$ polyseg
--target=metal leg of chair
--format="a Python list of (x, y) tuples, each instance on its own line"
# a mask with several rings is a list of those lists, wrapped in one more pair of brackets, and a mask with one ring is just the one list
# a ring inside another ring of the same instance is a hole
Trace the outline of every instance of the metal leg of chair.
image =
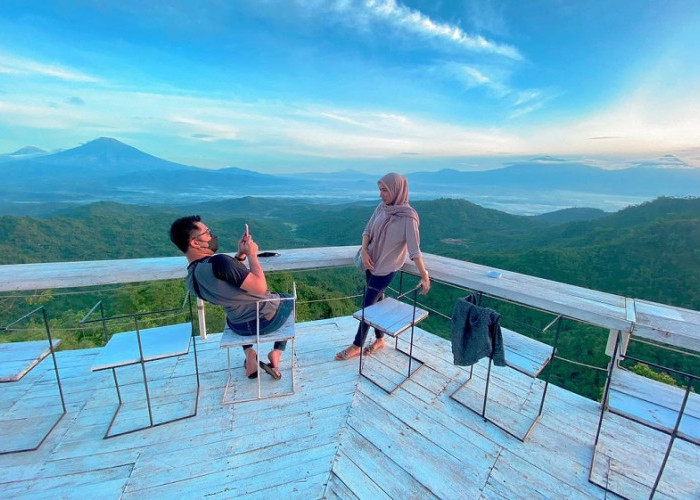
[(222, 400), (222, 404), (227, 404), (228, 398), (227, 399), (228, 392), (230, 388), (231, 378), (231, 366), (230, 351), (230, 347), (226, 347), (227, 355), (227, 379)]
[(62, 407), (63, 415), (67, 412), (59, 373), (58, 366), (56, 358), (55, 351), (51, 334), (47, 314), (45, 308), (42, 307), (42, 315), (45, 327), (51, 355), (53, 363), (55, 376), (57, 384)]
[(618, 330), (618, 332), (612, 357), (608, 367), (608, 372), (601, 402), (601, 409), (593, 446), (593, 452), (591, 460), (591, 464), (589, 470), (589, 482), (602, 487), (607, 491), (609, 491), (606, 485), (598, 483), (593, 480), (593, 471), (597, 455), (597, 447), (599, 440), (603, 422), (604, 416), (608, 406), (608, 400), (610, 388), (612, 373), (620, 344), (621, 336), (621, 331)]
[(136, 325), (136, 335), (139, 349), (140, 361), (143, 379), (148, 411), (150, 427), (154, 425), (150, 395), (148, 384), (148, 380), (146, 370), (142, 343), (138, 323), (138, 319), (135, 319)]
[(486, 381), (484, 394), (481, 415), (484, 420), (488, 420), (485, 415), (486, 411), (490, 381), (491, 370), (492, 364), (492, 358), (489, 358), (488, 364)]
[(191, 338), (193, 347), (194, 361), (195, 366), (196, 384), (197, 386), (194, 413), (193, 416), (196, 416), (198, 411), (198, 405), (200, 393), (200, 379), (198, 367), (198, 360), (196, 346), (196, 338), (193, 334)]
[(670, 454), (673, 445), (676, 439), (681, 420), (682, 420), (689, 397), (692, 384), (692, 379), (688, 381), (688, 384), (685, 391), (683, 402), (679, 411), (673, 431), (661, 465), (650, 494), (649, 499), (653, 497), (656, 491)]

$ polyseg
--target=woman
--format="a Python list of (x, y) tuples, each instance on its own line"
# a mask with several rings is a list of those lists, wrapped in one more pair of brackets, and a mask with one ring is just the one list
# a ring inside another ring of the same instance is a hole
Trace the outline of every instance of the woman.
[[(418, 214), (408, 203), (408, 183), (404, 176), (394, 173), (389, 173), (377, 181), (382, 202), (378, 205), (363, 231), (361, 255), (366, 272), (367, 285), (362, 306), (367, 307), (377, 302), (391, 282), (395, 274), (405, 264), (406, 254), (416, 264), (421, 276), (419, 285), (422, 289), (421, 294), (426, 294), (430, 288), (430, 280), (420, 252), (419, 219)], [(369, 329), (369, 324), (360, 322), (354, 343), (336, 354), (335, 360), (345, 360), (359, 355)], [(385, 346), (384, 333), (375, 330), (376, 340), (364, 350), (364, 354), (373, 354)]]

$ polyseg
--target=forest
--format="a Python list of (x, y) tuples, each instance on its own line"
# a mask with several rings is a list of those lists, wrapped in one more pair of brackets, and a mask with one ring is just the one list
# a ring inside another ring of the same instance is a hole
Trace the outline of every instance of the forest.
[[(700, 198), (661, 198), (613, 213), (573, 209), (540, 216), (517, 216), (475, 205), (465, 200), (443, 199), (413, 203), (421, 218), (421, 246), (423, 251), (590, 288), (696, 310), (700, 307)], [(246, 222), (263, 250), (360, 244), (361, 231), (375, 206), (361, 203), (326, 205), (290, 200), (246, 197), (224, 201), (176, 206), (144, 206), (98, 203), (60, 210), (43, 217), (0, 216), (0, 264), (138, 258), (181, 255), (167, 238), (170, 222), (181, 215), (199, 214), (219, 237), (222, 252), (234, 251)], [(80, 321), (100, 299), (107, 315), (174, 309), (181, 305), (186, 290), (181, 279), (78, 289), (43, 290), (0, 294), (0, 327), (42, 305), (48, 310), (52, 331), (63, 340), (63, 349), (89, 348), (104, 344), (106, 335), (99, 324), (81, 325)], [(348, 315), (357, 310), (364, 279), (354, 267), (328, 270), (272, 273), (268, 278), (272, 290), (288, 290), (296, 280), (299, 295), (298, 318), (303, 321)], [(567, 320), (563, 321), (557, 361), (553, 365), (551, 382), (587, 397), (599, 400), (609, 358), (604, 353), (608, 331)], [(489, 298), (485, 304), (501, 313), (504, 326), (551, 344), (554, 330), (542, 331), (553, 316)], [(438, 284), (420, 301), (433, 312), (421, 327), (445, 338), (450, 338), (450, 316), (455, 299), (470, 292)], [(698, 355), (678, 353), (643, 343), (633, 343), (628, 351), (633, 355), (683, 371), (697, 373)], [(35, 318), (0, 335), (1, 342), (42, 336), (42, 329)], [(223, 327), (223, 314), (217, 307), (206, 308), (210, 332)], [(636, 366), (637, 371), (650, 374), (646, 366)], [(653, 377), (668, 380), (663, 373), (651, 373)]]

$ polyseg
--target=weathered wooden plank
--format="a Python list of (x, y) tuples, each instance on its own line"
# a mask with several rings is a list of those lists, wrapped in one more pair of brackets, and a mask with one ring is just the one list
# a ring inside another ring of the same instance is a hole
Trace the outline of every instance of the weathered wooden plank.
[(177, 481), (146, 489), (130, 490), (124, 494), (124, 498), (160, 497), (170, 495), (182, 497), (221, 495), (231, 497), (254, 494), (278, 485), (282, 485), (306, 480), (306, 478), (325, 473), (327, 479), (336, 450), (337, 442), (310, 448), (302, 448), (278, 457), (277, 453), (282, 446), (262, 448), (252, 461), (244, 453), (229, 456), (230, 466), (221, 469), (205, 470), (204, 474), (193, 477), (184, 476)]
[(486, 477), (480, 477), (484, 469), (483, 464), (495, 459), (502, 448), (489, 441), (470, 436), (466, 439), (456, 428), (462, 425), (453, 420), (443, 419), (432, 405), (421, 404), (416, 398), (402, 391), (394, 397), (388, 397), (373, 387), (366, 385), (361, 387), (356, 403), (363, 403), (363, 396), (392, 415), (392, 420), (401, 421), (407, 426), (414, 430), (459, 461), (467, 468), (472, 468), (477, 482), (485, 482)]
[(354, 495), (360, 498), (436, 498), (433, 494), (409, 474), (381, 450), (373, 442), (368, 440), (352, 428), (348, 428), (343, 435), (342, 443), (333, 467), (333, 472)]
[[(445, 498), (470, 497), (478, 496), (482, 484), (475, 481), (477, 477), (470, 470), (443, 450), (435, 446), (419, 433), (402, 423), (390, 418), (390, 414), (374, 404), (361, 404), (355, 403), (347, 424), (368, 440), (372, 442), (385, 454), (412, 476), (414, 480), (426, 487), (436, 496)], [(378, 422), (392, 422), (386, 426), (377, 425)], [(432, 479), (440, 477), (440, 482)]]
[[(326, 489), (322, 498), (330, 500), (359, 500), (360, 497), (356, 496), (338, 477), (335, 473), (331, 473)], [(342, 454), (339, 454), (336, 460), (336, 464), (338, 459)]]
[[(123, 283), (185, 278), (187, 262), (184, 256), (176, 257), (68, 262), (4, 265), (0, 266), (0, 292), (56, 288), (66, 288)], [(353, 258), (359, 246), (345, 246), (275, 250), (281, 255), (273, 258), (260, 259), (265, 271), (312, 269), (326, 267), (353, 266)]]
[[(15, 382), (19, 381), (31, 370), (51, 353), (51, 349), (48, 340), (2, 343), (0, 343), (0, 383)], [(52, 339), (52, 343), (54, 350), (61, 344), (61, 339)]]
[[(614, 369), (611, 381), (609, 399), (610, 408), (616, 412), (633, 419), (640, 420), (654, 427), (662, 429), (667, 432), (671, 432), (674, 428), (681, 408), (685, 390), (680, 388), (647, 378), (622, 369)], [(700, 444), (700, 395), (690, 392), (679, 429), (684, 436)]]
[(580, 489), (573, 485), (561, 481), (554, 475), (555, 471), (545, 470), (520, 458), (505, 448), (491, 470), (488, 480), (489, 487), (499, 492), (500, 495), (515, 498), (605, 498), (605, 492), (598, 489)]
[[(188, 322), (140, 330), (140, 335), (144, 361), (150, 361), (183, 355), (189, 352), (192, 338), (192, 324)], [(97, 371), (138, 363), (141, 359), (136, 331), (130, 331), (114, 334), (103, 348), (97, 358), (93, 361), (92, 370)]]
[[(649, 338), (681, 345), (696, 351), (700, 350), (700, 335), (697, 327), (700, 323), (700, 312), (624, 297), (502, 270), (500, 278), (489, 278), (490, 267), (424, 253), (424, 259), (433, 279), (474, 290), (479, 290), (494, 296), (610, 329), (630, 332), (635, 325), (635, 334)], [(11, 291), (85, 286), (181, 278), (186, 274), (186, 263), (184, 257), (163, 258), (6, 265), (0, 267), (0, 291)], [(309, 269), (352, 265), (357, 246), (278, 250), (279, 257), (262, 259), (264, 268), (269, 272), (285, 270)], [(403, 269), (416, 275), (415, 263), (407, 262)]]
[[(608, 413), (604, 419), (597, 450), (596, 459), (591, 470), (592, 479), (598, 484), (607, 484), (609, 488), (630, 498), (648, 497), (662, 462), (670, 437), (664, 433), (639, 424), (635, 424), (623, 417)], [(675, 440), (666, 468), (659, 485), (660, 496), (668, 495), (672, 498), (697, 498), (700, 493), (700, 461), (696, 460), (699, 446), (679, 440)]]
[(86, 471), (76, 474), (71, 474), (59, 476), (45, 477), (38, 481), (24, 481), (3, 485), (2, 491), (5, 498), (42, 499), (50, 497), (55, 498), (57, 492), (61, 492), (61, 496), (80, 498), (84, 497), (107, 498), (119, 498), (132, 467), (131, 464)]
[(391, 336), (396, 336), (410, 328), (411, 324), (415, 324), (425, 319), (428, 315), (427, 311), (418, 307), (414, 309), (413, 305), (402, 302), (391, 297), (388, 297), (383, 300), (354, 313), (353, 317), (358, 320), (364, 319), (365, 322)]
[(18, 450), (35, 448), (41, 443), (45, 436), (61, 417), (63, 413), (48, 413), (44, 412), (37, 414), (36, 411), (21, 418), (3, 418), (0, 422), (0, 451)]
[[(191, 479), (213, 475), (219, 470), (230, 470), (237, 467), (249, 467), (254, 464), (268, 462), (283, 462), (290, 454), (300, 461), (315, 460), (318, 449), (323, 457), (327, 455), (329, 446), (333, 447), (337, 446), (341, 423), (336, 421), (325, 430), (303, 428), (303, 424), (297, 420), (283, 429), (262, 429), (251, 438), (246, 435), (250, 433), (251, 429), (233, 431), (229, 434), (228, 439), (215, 448), (210, 445), (189, 447), (185, 450), (177, 450), (164, 454), (153, 452), (146, 452), (138, 460), (125, 491), (132, 492), (150, 489), (177, 482), (185, 478)], [(277, 481), (269, 484), (282, 484), (287, 481), (294, 482), (297, 478), (286, 476), (283, 471)], [(305, 451), (307, 455), (299, 456), (300, 451)], [(208, 467), (201, 467), (204, 462)]]
[(503, 328), (502, 330), (506, 362), (507, 365), (532, 377), (537, 377), (551, 359), (552, 355), (552, 347), (546, 344), (508, 329)]
[(696, 352), (700, 351), (700, 312), (683, 308), (656, 303), (639, 299), (634, 299), (636, 318), (632, 332), (634, 335), (692, 350)]
[[(490, 295), (589, 323), (611, 329), (630, 331), (633, 323), (627, 318), (626, 302), (624, 297), (526, 275), (515, 273), (505, 270), (495, 269), (501, 273), (501, 278), (491, 278), (488, 273), (494, 269), (489, 267), (439, 256), (428, 254), (424, 256), (425, 265), (430, 270), (431, 278), (440, 281), (457, 285), (473, 290), (481, 291)], [(409, 262), (404, 265), (404, 269), (415, 274), (417, 270), (414, 263)]]
[[(279, 484), (257, 490), (254, 492), (246, 495), (241, 498), (266, 500), (278, 498), (295, 498), (306, 499), (323, 498), (323, 494), (328, 477), (328, 473), (324, 470), (317, 475), (310, 474), (285, 484)], [(229, 494), (224, 494), (223, 497), (228, 498)]]
[[(226, 377), (225, 352), (218, 347), (220, 333), (197, 345), (200, 359), (202, 389), (198, 417), (103, 441), (102, 437), (116, 401), (110, 373), (89, 371), (97, 350), (82, 355), (71, 351), (57, 353), (60, 368), (66, 367), (69, 412), (37, 452), (0, 457), (0, 497), (16, 496), (57, 497), (84, 491), (95, 496), (134, 498), (172, 496), (201, 496), (267, 498), (271, 496), (367, 498), (356, 481), (372, 478), (372, 485), (391, 498), (431, 497), (522, 498), (532, 485), (547, 477), (549, 492), (569, 492), (575, 498), (601, 498), (604, 490), (586, 481), (600, 405), (551, 385), (543, 416), (526, 443), (520, 443), (448, 397), (466, 377), (468, 371), (453, 365), (449, 342), (416, 328), (415, 355), (427, 363), (390, 396), (358, 376), (358, 360), (335, 362), (333, 353), (350, 343), (358, 324), (351, 316), (323, 321), (297, 325), (297, 395), (224, 407), (219, 404)], [(633, 481), (641, 474), (653, 477), (654, 457), (663, 452), (663, 442), (648, 436), (642, 427), (614, 415), (606, 415), (601, 457), (612, 450), (610, 444), (628, 446), (633, 456), (619, 462), (627, 467), (614, 469), (611, 476), (624, 475)], [(686, 498), (700, 477), (700, 452), (697, 446), (677, 440), (660, 486), (660, 497)], [(186, 403), (187, 368), (192, 365), (190, 355), (148, 363), (148, 372), (157, 402)], [(526, 391), (532, 379), (507, 367), (492, 371), (493, 396), (505, 407), (512, 405), (514, 395)], [(389, 347), (367, 360), (386, 372), (406, 365)], [(124, 368), (125, 394), (134, 406), (139, 396), (140, 366)], [(50, 372), (43, 363), (18, 384), (38, 384), (38, 394), (50, 390)], [(92, 483), (86, 477), (98, 478), (95, 469), (113, 469), (130, 466), (129, 485), (119, 476)], [(476, 364), (473, 376), (483, 383), (485, 365)], [(486, 478), (497, 456), (501, 456), (500, 468)], [(2, 392), (15, 398), (27, 397), (25, 391)], [(105, 494), (93, 492), (103, 483)], [(352, 490), (336, 474), (353, 484)]]

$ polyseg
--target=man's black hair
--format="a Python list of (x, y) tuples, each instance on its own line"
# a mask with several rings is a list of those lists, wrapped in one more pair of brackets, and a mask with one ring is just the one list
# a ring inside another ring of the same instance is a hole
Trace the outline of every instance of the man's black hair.
[(192, 236), (192, 231), (198, 229), (195, 223), (200, 222), (202, 218), (198, 215), (192, 215), (177, 219), (172, 224), (170, 230), (170, 239), (184, 254), (187, 250)]

